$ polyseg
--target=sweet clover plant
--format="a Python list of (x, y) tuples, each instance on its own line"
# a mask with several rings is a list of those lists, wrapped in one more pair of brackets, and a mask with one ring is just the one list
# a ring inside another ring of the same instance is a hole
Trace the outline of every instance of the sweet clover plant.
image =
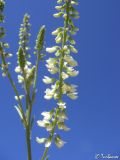
[[(59, 148), (63, 147), (66, 142), (64, 141), (58, 133), (58, 130), (68, 131), (71, 129), (65, 125), (65, 120), (68, 120), (67, 113), (67, 106), (70, 104), (66, 104), (65, 100), (65, 96), (67, 96), (73, 100), (77, 99), (78, 95), (77, 91), (77, 87), (75, 84), (71, 84), (68, 79), (76, 76), (80, 73), (74, 68), (79, 65), (76, 60), (72, 57), (78, 52), (75, 46), (76, 43), (73, 37), (79, 29), (74, 25), (74, 19), (79, 19), (79, 14), (75, 6), (79, 4), (77, 0), (57, 0), (57, 6), (54, 8), (58, 11), (53, 15), (56, 18), (60, 18), (63, 22), (63, 26), (59, 27), (52, 32), (52, 35), (55, 36), (55, 46), (50, 47), (46, 46), (44, 42), (45, 36), (45, 30), (46, 30), (44, 25), (41, 27), (36, 40), (35, 52), (31, 55), (30, 47), (29, 43), (31, 34), (30, 33), (31, 26), (30, 21), (30, 16), (27, 14), (24, 15), (23, 21), (20, 28), (19, 35), (19, 46), (17, 54), (17, 66), (15, 67), (15, 71), (17, 75), (19, 85), (21, 86), (22, 90), (19, 91), (9, 70), (10, 58), (13, 55), (7, 51), (9, 47), (8, 43), (4, 42), (5, 30), (2, 23), (4, 22), (4, 12), (5, 2), (4, 0), (0, 0), (0, 21), (1, 25), (0, 30), (0, 57), (1, 63), (0, 67), (2, 72), (2, 77), (7, 77), (14, 91), (15, 95), (16, 104), (15, 108), (19, 116), (25, 130), (27, 149), (27, 154), (28, 160), (32, 160), (33, 159), (32, 155), (31, 138), (32, 127), (34, 123), (34, 118), (32, 112), (33, 105), (36, 98), (37, 88), (37, 78), (40, 74), (38, 70), (40, 63), (45, 58), (45, 54), (49, 54), (49, 57), (46, 61), (45, 65), (49, 73), (49, 77), (46, 72), (42, 81), (50, 87), (45, 90), (44, 98), (46, 99), (46, 104), (49, 99), (54, 99), (57, 105), (51, 109), (53, 110), (41, 112), (43, 119), (37, 121), (38, 127), (44, 127), (48, 133), (48, 137), (36, 137), (36, 141), (40, 144), (44, 144), (45, 148), (44, 152), (40, 160), (48, 160), (48, 151), (54, 141), (55, 145)], [(32, 57), (35, 57), (35, 62), (31, 61)], [(44, 52), (44, 48), (46, 48), (46, 53)], [(43, 75), (39, 76), (42, 77)]]

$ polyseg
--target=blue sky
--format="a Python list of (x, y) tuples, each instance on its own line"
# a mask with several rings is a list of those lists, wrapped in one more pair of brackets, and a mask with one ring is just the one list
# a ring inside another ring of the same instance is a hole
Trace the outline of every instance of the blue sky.
[[(73, 101), (66, 99), (68, 103), (68, 110), (69, 120), (67, 123), (71, 129), (71, 131), (67, 133), (61, 133), (63, 139), (68, 142), (61, 150), (57, 149), (54, 145), (50, 150), (50, 159), (55, 160), (94, 160), (95, 154), (98, 153), (120, 155), (119, 151), (120, 149), (120, 94), (120, 12), (119, 8), (120, 4), (120, 0), (81, 0), (78, 9), (80, 13), (81, 17), (75, 24), (80, 28), (79, 34), (75, 38), (77, 42), (77, 47), (79, 51), (78, 55), (75, 55), (79, 63), (79, 67), (80, 73), (78, 77), (73, 78), (73, 82), (79, 86), (79, 98), (77, 101)], [(32, 27), (31, 31), (32, 35), (30, 44), (32, 49), (34, 47), (36, 36), (41, 25), (45, 24), (47, 29), (46, 32), (46, 45), (50, 46), (54, 44), (54, 37), (50, 35), (53, 30), (62, 25), (62, 21), (53, 18), (52, 15), (55, 11), (54, 7), (57, 1), (50, 0), (52, 1), (47, 0), (25, 1), (10, 0), (6, 2), (6, 8), (5, 12), (6, 18), (5, 26), (7, 31), (6, 39), (10, 44), (10, 51), (15, 55), (12, 59), (11, 72), (16, 82), (16, 76), (13, 70), (16, 65), (16, 54), (18, 47), (18, 37), (19, 29), (23, 16), (27, 11), (31, 16)], [(14, 94), (8, 81), (8, 80), (1, 77), (0, 80), (0, 128), (1, 126), (0, 135), (0, 160), (26, 160), (26, 151), (24, 131), (14, 107), (16, 103), (14, 99)], [(39, 91), (37, 97), (38, 99), (34, 106), (35, 121), (41, 118), (40, 113), (45, 110), (48, 110), (52, 108), (52, 102), (46, 102), (43, 97), (43, 93), (46, 87), (42, 82), (41, 78), (45, 75), (46, 69), (43, 63), (40, 65), (38, 85)], [(41, 153), (43, 152), (43, 146), (38, 145), (35, 141), (35, 136), (44, 136), (44, 131), (37, 127), (35, 122), (32, 135), (33, 160), (40, 160)]]

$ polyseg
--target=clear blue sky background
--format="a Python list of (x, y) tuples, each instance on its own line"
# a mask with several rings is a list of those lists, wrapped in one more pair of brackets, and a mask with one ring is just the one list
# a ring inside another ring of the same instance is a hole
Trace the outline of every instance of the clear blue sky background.
[[(120, 0), (81, 0), (78, 9), (80, 12), (81, 17), (76, 24), (80, 28), (80, 32), (75, 38), (77, 42), (77, 47), (80, 53), (75, 57), (79, 62), (80, 75), (76, 78), (72, 79), (74, 83), (79, 85), (79, 100), (71, 102), (71, 100), (65, 99), (68, 103), (68, 110), (69, 120), (67, 123), (71, 129), (71, 131), (67, 133), (61, 133), (64, 140), (68, 142), (63, 148), (59, 150), (54, 145), (50, 150), (50, 160), (94, 160), (94, 155), (97, 153), (102, 153), (106, 154), (108, 153), (118, 155), (120, 150)], [(54, 7), (56, 3), (56, 0), (37, 0), (33, 1), (27, 0), (22, 1), (14, 0), (8, 0), (6, 3), (6, 8), (5, 13), (6, 17), (6, 21), (5, 25), (7, 32), (6, 40), (10, 43), (10, 50), (15, 56), (10, 60), (12, 61), (11, 70), (16, 66), (16, 54), (18, 47), (18, 39), (19, 27), (23, 17), (24, 13), (28, 12), (31, 16), (32, 29), (31, 48), (34, 47), (36, 36), (41, 25), (45, 24), (47, 28), (46, 41), (46, 45), (50, 46), (54, 44), (54, 38), (50, 34), (56, 27), (61, 25), (60, 21), (51, 16), (55, 12)], [(8, 81), (8, 80), (1, 77), (0, 80), (0, 151), (0, 160), (26, 160), (26, 151), (24, 131), (14, 107), (16, 103), (14, 99), (14, 94)], [(46, 110), (52, 109), (52, 102), (46, 102), (43, 98), (43, 92), (46, 86), (42, 82), (41, 78), (45, 75), (46, 69), (43, 64), (40, 65), (38, 86), (39, 90), (36, 102), (34, 108), (35, 120), (41, 119), (40, 112)], [(35, 122), (32, 135), (33, 160), (40, 160), (41, 154), (43, 151), (43, 146), (38, 145), (35, 141), (35, 136), (43, 136), (44, 132), (39, 129)], [(16, 81), (16, 74), (12, 71), (12, 74)]]

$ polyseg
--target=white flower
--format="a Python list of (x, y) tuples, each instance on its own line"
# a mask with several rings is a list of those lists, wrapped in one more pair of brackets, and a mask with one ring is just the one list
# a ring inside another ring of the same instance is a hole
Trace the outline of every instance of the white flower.
[(78, 53), (77, 49), (75, 47), (71, 45), (69, 47), (72, 52), (74, 53)]
[(59, 68), (57, 68), (54, 64), (50, 63), (52, 64), (49, 63), (45, 65), (47, 66), (45, 67), (47, 67), (49, 72), (52, 74), (57, 74), (55, 73), (59, 72)]
[(26, 62), (28, 66), (31, 66), (31, 62), (28, 61)]
[(53, 30), (52, 35), (57, 35), (59, 33), (58, 29), (54, 31)]
[(63, 48), (64, 51), (67, 51), (68, 49), (68, 48), (66, 44)]
[(48, 100), (52, 98), (52, 95), (45, 95), (44, 98)]
[(73, 76), (77, 76), (79, 73), (80, 72), (75, 70), (73, 71), (72, 71), (70, 75)]
[(67, 127), (64, 123), (65, 122), (58, 122), (58, 128), (65, 131), (69, 131), (71, 129)]
[(62, 77), (64, 81), (66, 79), (70, 76), (64, 72), (62, 72)]
[(69, 65), (74, 67), (78, 65), (77, 61), (74, 60), (72, 56), (66, 55), (64, 57), (65, 60)]
[(60, 10), (64, 7), (62, 6), (55, 6), (55, 9)]
[(47, 124), (51, 123), (46, 119), (42, 119), (44, 120), (38, 120), (37, 122), (38, 126), (42, 127), (46, 127), (46, 123)]
[(20, 75), (18, 75), (18, 83), (23, 83), (24, 82), (24, 78)]
[(67, 18), (67, 14), (65, 13), (63, 16), (63, 18), (67, 19), (65, 18)]
[(2, 77), (6, 77), (7, 75), (7, 73), (3, 72), (2, 75)]
[(46, 61), (50, 66), (50, 64), (54, 64), (54, 65), (58, 63), (57, 59), (55, 58), (50, 58), (47, 60)]
[(27, 76), (28, 77), (31, 72), (31, 67), (30, 69), (28, 65), (25, 65), (24, 71), (26, 72)]
[(7, 53), (4, 55), (8, 58), (12, 57), (14, 55), (10, 53)]
[(63, 30), (60, 26), (60, 28), (57, 28), (54, 32), (53, 30), (52, 35), (57, 35)]
[(68, 97), (74, 100), (78, 98), (77, 94), (79, 93), (76, 92), (72, 92), (66, 95), (68, 96)]
[(46, 140), (45, 145), (46, 148), (49, 148), (51, 144), (51, 139), (47, 139), (49, 140)]
[(50, 132), (51, 131), (52, 131), (54, 127), (53, 123), (50, 123), (46, 125), (46, 130)]
[(55, 43), (60, 43), (62, 39), (62, 37), (56, 37), (55, 41), (57, 42)]
[(36, 142), (40, 144), (45, 143), (46, 139), (47, 138), (42, 138), (36, 137)]
[(73, 69), (74, 70), (71, 69), (70, 71), (69, 68), (67, 72), (69, 76), (70, 75), (72, 77), (74, 77), (78, 75), (79, 73), (80, 72)]
[(72, 1), (71, 0), (71, 4), (74, 5), (78, 5), (78, 2)]
[[(20, 95), (19, 98), (21, 101), (23, 99), (24, 95)], [(18, 96), (15, 96), (15, 100), (19, 101), (18, 100)]]
[(62, 140), (61, 140), (60, 136), (56, 136), (55, 139), (55, 143), (58, 148), (59, 148), (63, 147), (66, 142), (65, 142)]
[(57, 2), (58, 4), (62, 3), (62, 0), (58, 0)]
[(73, 67), (67, 67), (67, 74), (73, 77), (78, 75), (79, 73), (79, 71), (74, 70)]
[(63, 93), (65, 94), (69, 92), (69, 93), (73, 92), (77, 92), (76, 91), (77, 86), (75, 85), (69, 85), (65, 83), (64, 82), (62, 89)]
[(20, 66), (17, 66), (15, 69), (16, 74), (17, 73), (20, 73), (21, 71)]
[(44, 76), (43, 82), (47, 84), (50, 84), (54, 82), (54, 79), (46, 76)]
[(58, 102), (60, 103), (57, 103), (59, 107), (59, 108), (64, 109), (66, 108), (66, 103), (62, 102)]
[(65, 112), (65, 110), (61, 110), (63, 111), (59, 112), (58, 116), (59, 122), (64, 122), (65, 119), (68, 120), (68, 118)]
[(57, 18), (61, 17), (63, 14), (63, 12), (60, 12), (52, 15), (56, 18)]
[(41, 115), (44, 116), (45, 121), (46, 120), (50, 120), (51, 118), (51, 113), (49, 112), (42, 112)]
[(47, 48), (46, 47), (46, 52), (51, 53), (56, 52), (59, 47), (57, 46), (53, 46), (55, 47)]
[(45, 90), (45, 94), (46, 94), (44, 97), (44, 98), (49, 100), (50, 99), (52, 98), (54, 93), (53, 90), (52, 90), (48, 88), (48, 89)]

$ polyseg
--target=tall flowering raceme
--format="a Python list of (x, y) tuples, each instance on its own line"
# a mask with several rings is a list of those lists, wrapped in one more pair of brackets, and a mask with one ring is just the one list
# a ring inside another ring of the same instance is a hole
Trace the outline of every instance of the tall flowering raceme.
[[(41, 159), (42, 160), (46, 160), (48, 157), (48, 151), (50, 147), (52, 142), (56, 142), (55, 143), (58, 148), (61, 148), (65, 143), (61, 138), (59, 134), (55, 133), (57, 129), (67, 131), (69, 131), (69, 129), (65, 124), (65, 120), (67, 119), (66, 110), (66, 104), (63, 100), (63, 95), (67, 95), (70, 99), (74, 100), (77, 99), (77, 86), (69, 83), (67, 80), (68, 78), (77, 76), (79, 72), (74, 68), (79, 65), (78, 64), (76, 60), (74, 59), (72, 55), (77, 53), (78, 52), (76, 48), (74, 46), (76, 42), (73, 38), (73, 37), (79, 29), (74, 25), (73, 20), (73, 19), (77, 19), (79, 18), (79, 14), (75, 6), (79, 4), (77, 0), (58, 0), (57, 3), (58, 5), (54, 8), (56, 8), (58, 12), (53, 15), (56, 18), (63, 17), (64, 21), (64, 26), (62, 27), (57, 28), (56, 30), (52, 32), (52, 35), (56, 36), (55, 40), (56, 44), (55, 46), (48, 48), (46, 48), (46, 51), (51, 54), (55, 53), (55, 57), (49, 58), (46, 62), (46, 66), (51, 75), (50, 77), (46, 76), (44, 76), (43, 82), (46, 84), (50, 84), (51, 86), (52, 87), (46, 89), (44, 98), (48, 100), (52, 99), (52, 98), (56, 100), (57, 101), (56, 108), (54, 108), (50, 111), (46, 111), (42, 113), (43, 119), (37, 121), (38, 126), (43, 127), (49, 132), (49, 136), (46, 138), (41, 138), (37, 137), (36, 140), (39, 144), (44, 143), (45, 145), (45, 150)], [(51, 76), (54, 74), (54, 77)]]
[[(17, 67), (15, 68), (15, 72), (18, 73), (18, 83), (21, 84), (22, 89), (22, 94), (19, 94), (17, 87), (11, 76), (10, 72), (9, 71), (9, 62), (7, 62), (7, 58), (12, 56), (10, 55), (13, 55), (9, 53), (4, 50), (10, 46), (7, 43), (3, 42), (3, 38), (5, 34), (5, 31), (3, 27), (0, 27), (0, 51), (1, 63), (0, 68), (1, 66), (2, 75), (8, 77), (8, 78), (13, 89), (15, 93), (15, 98), (17, 102), (17, 104), (15, 107), (18, 113), (22, 123), (25, 129), (26, 134), (27, 154), (28, 160), (32, 160), (31, 141), (31, 134), (33, 122), (32, 111), (33, 105), (36, 95), (36, 88), (38, 72), (39, 63), (43, 58), (44, 54), (41, 53), (43, 49), (44, 43), (45, 30), (45, 26), (41, 27), (37, 37), (36, 43), (35, 50), (34, 54), (30, 54), (29, 39), (30, 35), (29, 30), (30, 32), (30, 25), (29, 20), (30, 16), (27, 14), (25, 14), (22, 25), (21, 26), (19, 35), (20, 39), (19, 44), (19, 48), (17, 54)], [(4, 16), (3, 14), (5, 3), (3, 0), (0, 0), (0, 22), (4, 22)], [(31, 60), (30, 56), (34, 56), (36, 57), (36, 61), (34, 65), (33, 64)], [(24, 102), (23, 100), (24, 97)]]

